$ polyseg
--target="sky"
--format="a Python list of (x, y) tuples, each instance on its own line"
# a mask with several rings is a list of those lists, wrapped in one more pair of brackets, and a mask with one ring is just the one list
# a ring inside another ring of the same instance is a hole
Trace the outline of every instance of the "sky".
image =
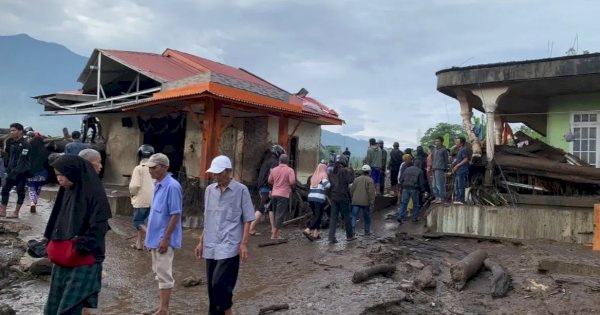
[(328, 130), (360, 138), (382, 138), (388, 143), (398, 141), (401, 147), (414, 147), (423, 133), (440, 122), (460, 123), (458, 101), (437, 92), (435, 72), (449, 67), (561, 56), (572, 46), (578, 51), (599, 52), (600, 48), (597, 15), (600, 10), (600, 1), (484, 0), (383, 0), (361, 1), (339, 0), (175, 0), (169, 1), (147, 0), (104, 0), (40, 1), (0, 0), (0, 35), (27, 34), (41, 40), (58, 43), (83, 56), (89, 56), (94, 48), (116, 49), (161, 53), (168, 47), (184, 51), (250, 71), (292, 93), (304, 88), (315, 98), (339, 112), (346, 124), (342, 126), (327, 126)]

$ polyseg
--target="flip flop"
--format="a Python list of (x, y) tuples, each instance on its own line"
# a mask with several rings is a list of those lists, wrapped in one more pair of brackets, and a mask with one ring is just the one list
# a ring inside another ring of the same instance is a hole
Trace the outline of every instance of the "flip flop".
[(250, 232), (249, 234), (252, 236), (259, 236), (262, 234), (259, 232)]
[(309, 232), (303, 231), (302, 230), (302, 234), (310, 241), (313, 242), (314, 240), (313, 236), (311, 236)]
[(134, 244), (132, 244), (129, 246), (133, 249), (137, 250), (141, 250), (144, 248), (142, 247), (138, 247)]

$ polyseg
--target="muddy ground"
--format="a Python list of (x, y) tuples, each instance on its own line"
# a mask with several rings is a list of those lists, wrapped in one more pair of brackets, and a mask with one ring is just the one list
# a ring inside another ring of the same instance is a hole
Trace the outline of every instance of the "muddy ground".
[[(288, 304), (291, 309), (274, 314), (574, 314), (600, 314), (600, 276), (591, 276), (600, 265), (599, 256), (588, 247), (544, 241), (502, 242), (452, 238), (422, 238), (422, 223), (409, 223), (399, 227), (397, 223), (384, 220), (385, 214), (393, 209), (374, 214), (374, 237), (359, 236), (358, 240), (348, 243), (344, 239), (342, 229), (338, 230), (339, 244), (330, 245), (325, 241), (310, 242), (302, 236), (300, 227), (287, 227), (283, 234), (290, 242), (281, 245), (259, 248), (257, 244), (268, 241), (267, 233), (251, 238), (250, 261), (242, 265), (234, 299), (234, 314), (258, 314), (261, 307), (277, 304)], [(99, 314), (137, 314), (154, 306), (158, 300), (158, 289), (150, 267), (151, 261), (148, 253), (130, 249), (134, 232), (127, 217), (115, 217), (111, 223), (113, 230), (107, 235), (107, 258), (104, 264), (104, 275)], [(50, 202), (43, 199), (37, 214), (23, 213), (20, 222), (28, 226), (16, 226), (13, 220), (4, 219), (0, 224), (0, 303), (7, 303), (20, 314), (34, 315), (41, 314), (49, 286), (48, 277), (33, 277), (24, 271), (32, 261), (24, 252), (23, 241), (40, 236), (50, 211)], [(187, 288), (181, 287), (181, 280), (192, 275), (204, 277), (204, 263), (195, 259), (192, 254), (200, 232), (196, 230), (186, 230), (184, 234), (184, 248), (176, 253), (174, 272), (177, 282), (171, 302), (171, 314), (205, 314), (207, 309), (207, 295), (205, 285)], [(505, 266), (513, 278), (513, 288), (506, 297), (495, 299), (490, 296), (489, 271), (482, 270), (469, 282), (463, 291), (454, 290), (450, 279), (449, 267), (476, 249), (485, 249), (491, 258)], [(351, 280), (354, 272), (377, 263), (393, 263), (398, 270), (389, 277), (378, 276), (360, 284), (353, 284)], [(542, 258), (588, 265), (577, 272), (581, 275), (549, 273), (544, 274), (537, 271), (538, 263)], [(436, 288), (417, 290), (412, 282), (424, 266), (433, 266)], [(265, 232), (269, 227), (264, 224), (259, 227)], [(363, 226), (359, 222), (359, 235)]]

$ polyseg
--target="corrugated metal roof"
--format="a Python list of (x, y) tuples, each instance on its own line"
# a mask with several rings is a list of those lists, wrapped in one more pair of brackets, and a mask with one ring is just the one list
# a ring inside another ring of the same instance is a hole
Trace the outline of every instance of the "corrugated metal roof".
[(156, 77), (165, 82), (181, 79), (207, 71), (194, 68), (174, 58), (166, 57), (162, 55), (158, 54), (128, 51), (108, 50), (100, 50), (103, 54), (120, 62), (133, 69), (142, 73), (149, 74), (149, 77)]

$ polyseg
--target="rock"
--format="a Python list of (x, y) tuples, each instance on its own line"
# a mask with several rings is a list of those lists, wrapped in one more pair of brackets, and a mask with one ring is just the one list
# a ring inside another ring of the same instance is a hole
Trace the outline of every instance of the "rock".
[(203, 279), (199, 276), (191, 276), (182, 280), (182, 286), (187, 287), (191, 287), (204, 284), (204, 283)]
[(0, 315), (16, 315), (16, 311), (12, 309), (9, 305), (5, 304), (0, 304)]
[(414, 282), (415, 287), (420, 290), (422, 290), (428, 288), (435, 288), (436, 286), (436, 282), (433, 275), (432, 268), (431, 266), (426, 266), (425, 268), (420, 271), (416, 278)]
[(408, 265), (416, 269), (422, 270), (425, 266), (423, 263), (417, 260), (409, 260), (405, 263)]
[(52, 270), (53, 264), (48, 258), (41, 258), (36, 260), (30, 265), (29, 270), (32, 274), (37, 276), (40, 275), (50, 275)]

